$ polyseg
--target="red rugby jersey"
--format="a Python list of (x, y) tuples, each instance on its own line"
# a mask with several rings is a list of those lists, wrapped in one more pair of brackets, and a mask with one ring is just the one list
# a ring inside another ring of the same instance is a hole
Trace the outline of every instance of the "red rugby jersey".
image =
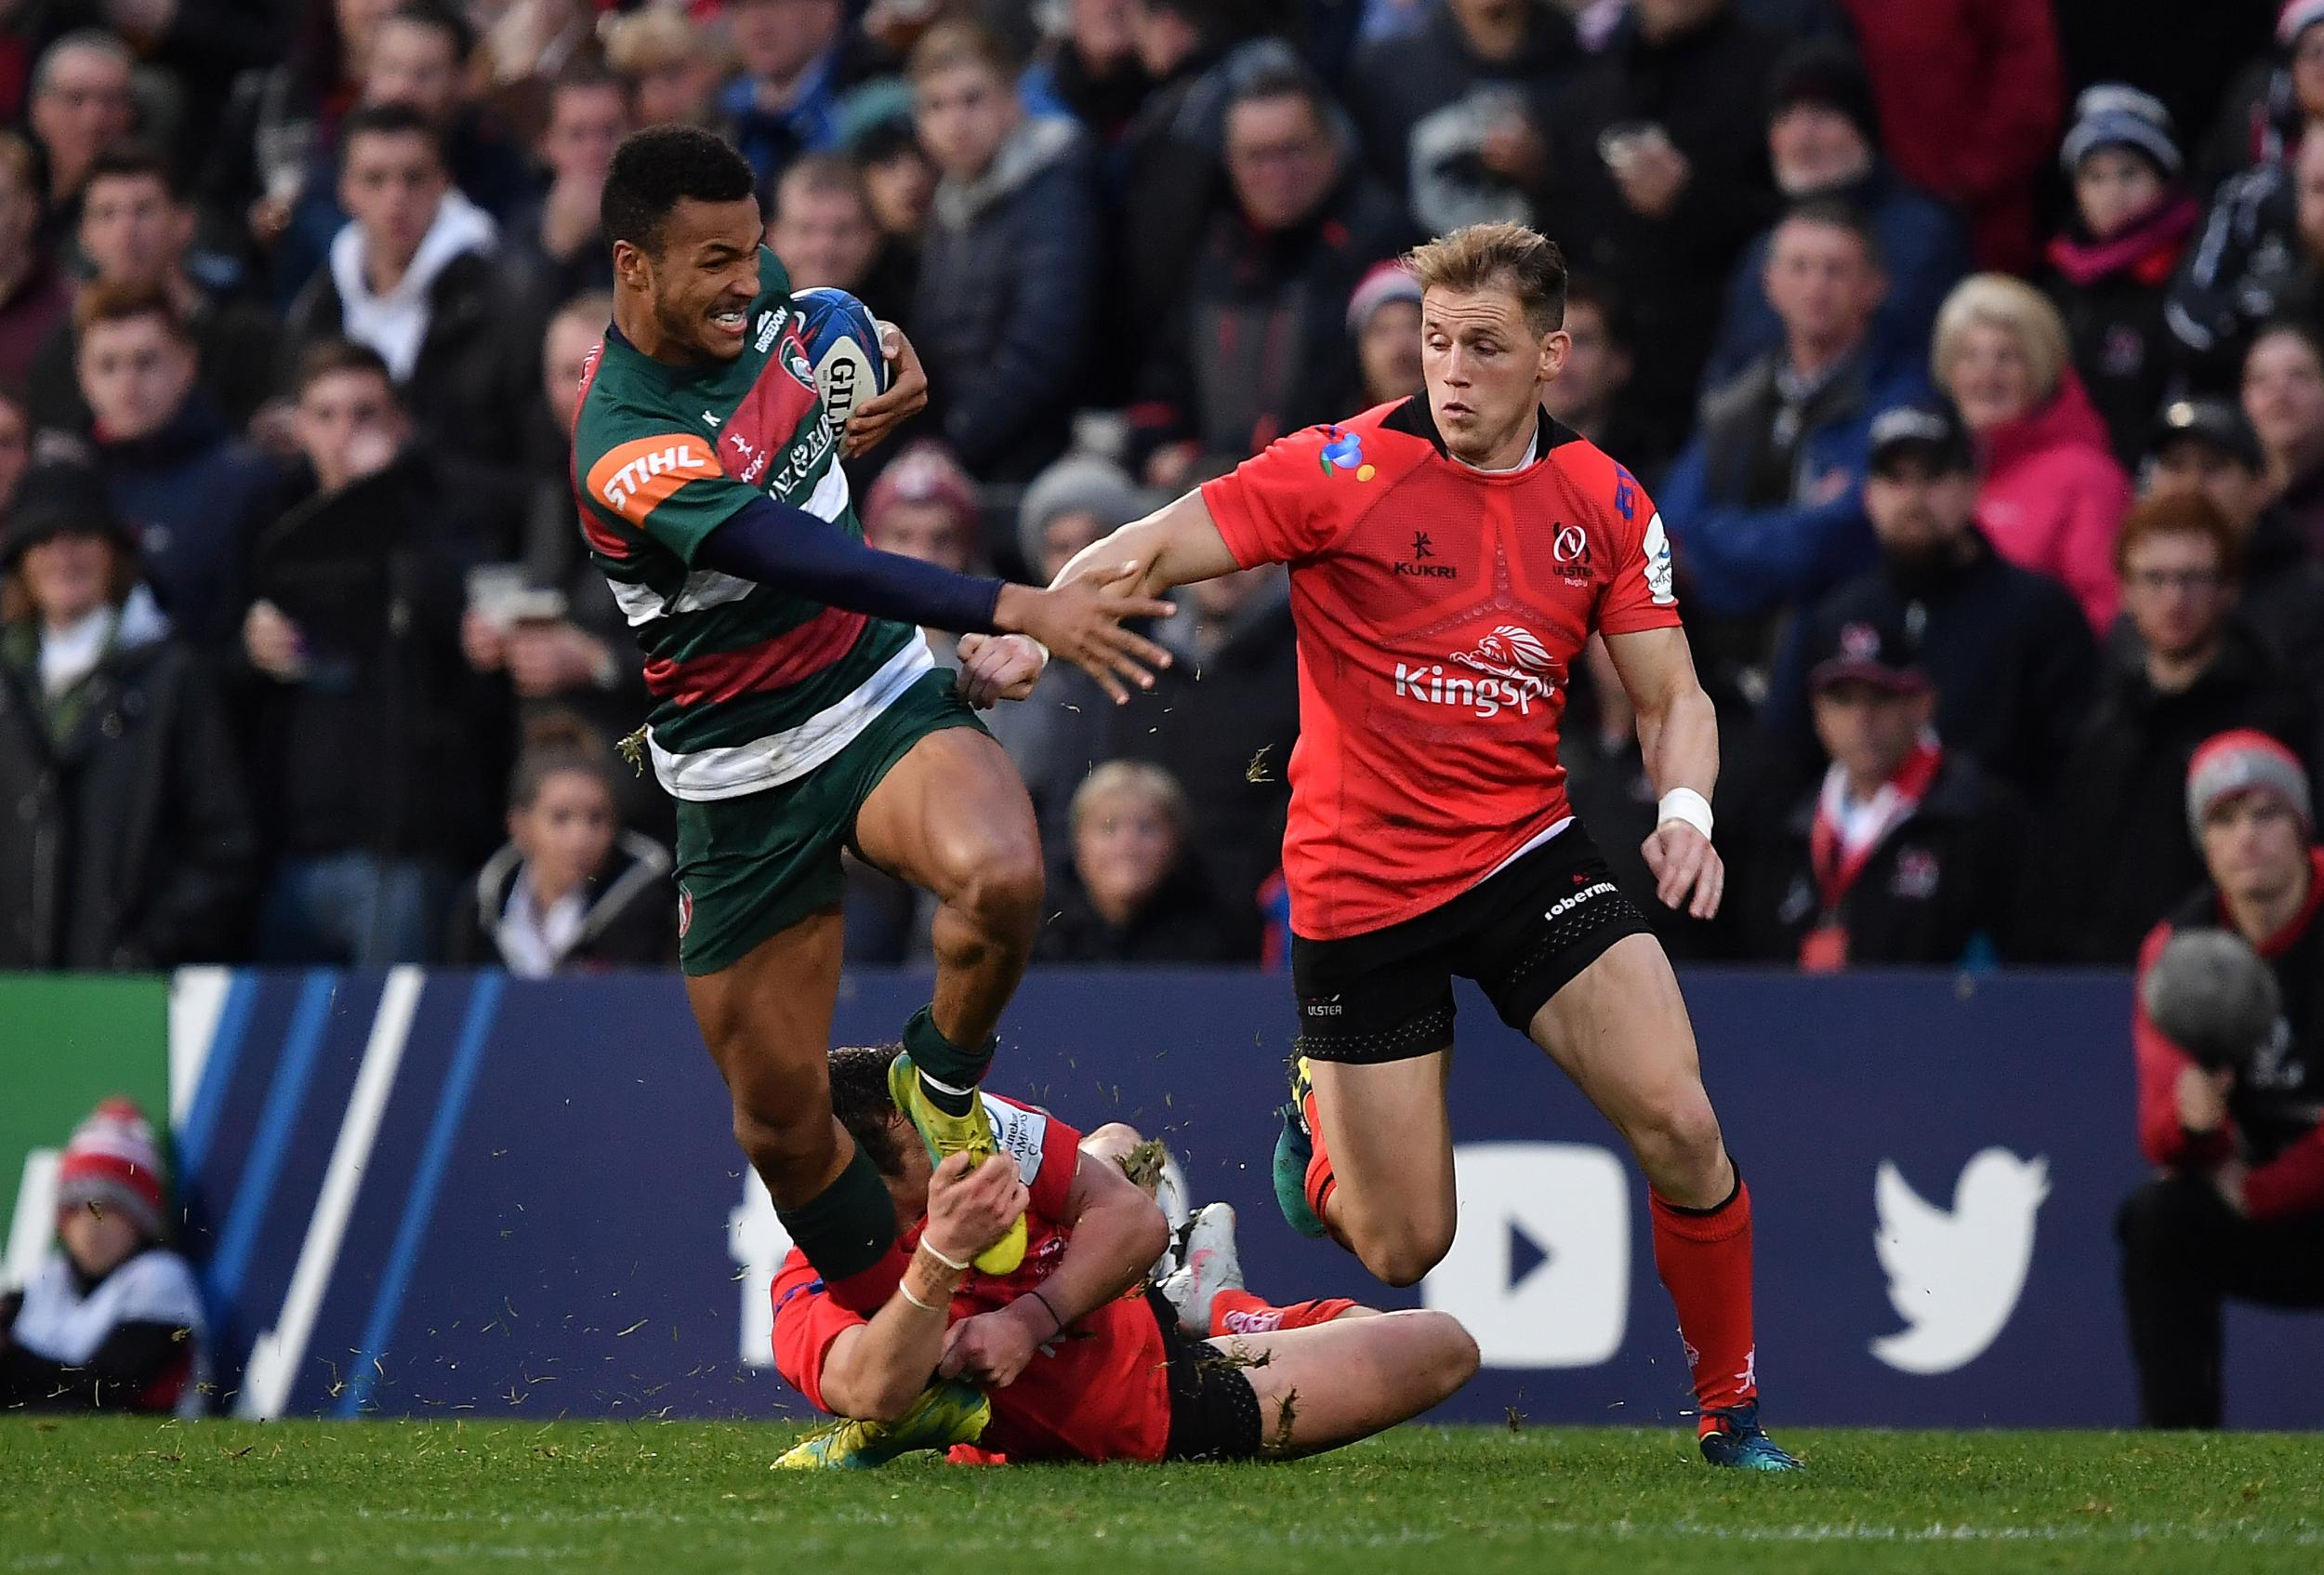
[(1612, 635), (1678, 625), (1670, 549), (1659, 517), (1634, 477), (1599, 449), (1541, 414), (1547, 454), (1520, 471), (1487, 475), (1447, 454), (1423, 396), (1283, 438), (1201, 492), (1237, 562), (1288, 563), (1299, 644), (1301, 733), (1287, 769), (1292, 793), (1284, 859), (1295, 933), (1317, 940), (1363, 933), (1434, 908), (1476, 883), (1527, 841), (1569, 814), (1556, 742), (1570, 666), (1594, 629)]
[[(1043, 1346), (1013, 1383), (990, 1392), (994, 1413), (978, 1450), (1019, 1462), (1037, 1460), (1159, 1461), (1167, 1446), (1170, 1417), (1165, 1352), (1157, 1321), (1142, 1293), (1109, 1302), (1079, 1320), (1066, 1335)], [(1001, 1307), (1046, 1280), (1064, 1252), (1070, 1233), (1063, 1221), (1082, 1134), (1045, 1112), (988, 1094), (984, 1098), (1003, 1151), (1017, 1159), (1029, 1192), (1027, 1252), (1017, 1272), (1002, 1277), (970, 1272), (947, 1310), (952, 1322)], [(773, 1280), (773, 1355), (780, 1374), (821, 1410), (823, 1368), (832, 1344), (843, 1330), (868, 1321), (835, 1303), (803, 1254), (793, 1248)], [(906, 1251), (917, 1248), (924, 1219), (903, 1237)]]

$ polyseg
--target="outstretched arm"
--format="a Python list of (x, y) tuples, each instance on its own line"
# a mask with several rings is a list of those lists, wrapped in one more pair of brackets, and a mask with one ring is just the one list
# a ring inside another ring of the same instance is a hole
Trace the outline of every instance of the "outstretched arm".
[(1119, 700), (1127, 697), (1121, 681), (1151, 686), (1150, 666), (1168, 666), (1168, 653), (1122, 625), (1127, 618), (1169, 615), (1174, 608), (1105, 581), (1046, 590), (971, 576), (872, 548), (807, 511), (762, 496), (752, 498), (702, 538), (693, 554), (694, 564), (806, 594), (830, 606), (951, 630), (1023, 632), (1087, 669)]
[[(1157, 511), (1122, 527), (1076, 554), (1057, 576), (1055, 591), (1093, 579), (1108, 597), (1155, 598), (1173, 587), (1230, 575), (1243, 566), (1229, 549), (1199, 489), (1190, 491)], [(1030, 694), (1047, 659), (1042, 651), (1023, 640), (972, 637), (961, 641), (961, 690), (975, 705), (989, 706), (997, 699), (1022, 699)]]
[(1657, 898), (1703, 920), (1715, 916), (1723, 889), (1723, 866), (1710, 840), (1710, 798), (1717, 781), (1719, 752), (1715, 709), (1697, 679), (1684, 629), (1671, 627), (1606, 636), (1604, 644), (1637, 713), (1637, 730), (1646, 772), (1660, 799), (1659, 822), (1642, 850), (1657, 883)]

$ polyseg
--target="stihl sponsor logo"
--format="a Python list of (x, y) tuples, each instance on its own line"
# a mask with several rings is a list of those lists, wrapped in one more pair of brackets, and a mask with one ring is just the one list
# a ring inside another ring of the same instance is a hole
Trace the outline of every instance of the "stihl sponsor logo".
[(709, 469), (708, 462), (700, 445), (684, 443), (675, 443), (628, 460), (602, 483), (601, 493), (607, 504), (617, 512), (623, 512), (631, 496), (654, 478)]

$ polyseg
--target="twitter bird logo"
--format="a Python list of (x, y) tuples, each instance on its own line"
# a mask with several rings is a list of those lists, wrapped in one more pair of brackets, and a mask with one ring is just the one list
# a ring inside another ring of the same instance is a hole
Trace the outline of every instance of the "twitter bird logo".
[(1908, 1328), (1870, 1342), (1872, 1353), (1898, 1370), (1929, 1376), (1959, 1370), (1984, 1353), (2005, 1327), (2020, 1298), (2032, 1256), (2037, 1211), (2049, 1192), (2046, 1157), (2025, 1160), (1997, 1145), (1974, 1155), (1958, 1180), (1949, 1211), (1923, 1200), (1891, 1161), (1882, 1160), (1876, 1175), (1876, 1251), (1889, 1281), (1889, 1299)]

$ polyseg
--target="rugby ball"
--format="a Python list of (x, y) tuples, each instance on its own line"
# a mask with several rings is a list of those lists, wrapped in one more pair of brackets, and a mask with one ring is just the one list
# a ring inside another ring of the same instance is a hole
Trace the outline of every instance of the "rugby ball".
[(833, 287), (817, 287), (794, 292), (793, 302), (800, 316), (800, 331), (816, 385), (835, 430), (843, 434), (855, 405), (888, 388), (889, 367), (881, 350), (877, 321), (868, 308), (851, 293)]

